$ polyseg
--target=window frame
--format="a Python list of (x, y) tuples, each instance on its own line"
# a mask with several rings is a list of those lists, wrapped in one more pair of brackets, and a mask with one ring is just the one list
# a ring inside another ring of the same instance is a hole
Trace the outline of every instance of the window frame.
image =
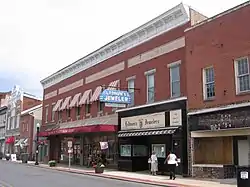
[[(150, 70), (144, 73), (146, 77), (146, 95), (147, 93), (146, 97), (147, 101), (146, 103), (154, 103), (155, 101), (155, 81), (156, 83), (155, 79), (155, 75), (156, 69), (151, 69), (153, 70)], [(152, 76), (153, 76), (154, 81), (152, 82), (154, 82), (154, 86), (149, 88), (149, 77)], [(149, 101), (149, 93), (152, 92), (148, 90), (151, 89), (153, 89), (154, 96), (152, 100), (153, 101)]]
[(49, 123), (48, 122), (49, 118), (48, 120), (49, 114), (49, 105), (46, 105), (45, 108), (45, 123)]
[[(182, 64), (178, 61), (174, 63), (173, 63), (169, 66), (170, 82), (170, 94), (171, 98), (176, 97), (180, 97), (181, 95), (181, 84), (180, 69), (181, 66), (179, 65)], [(178, 68), (179, 72), (179, 80), (177, 80), (173, 81), (172, 74), (173, 67), (174, 68)], [(175, 83), (179, 83), (179, 90), (180, 90), (179, 94), (173, 95), (173, 84)]]
[[(130, 94), (131, 100), (131, 104), (130, 102), (129, 106), (134, 106), (135, 104), (135, 76), (133, 77), (127, 78), (127, 83), (128, 89), (127, 87), (128, 93)], [(130, 83), (133, 82), (133, 87), (134, 88), (130, 87)]]
[[(238, 58), (234, 60), (234, 64), (235, 78), (235, 87), (236, 95), (248, 92), (250, 92), (250, 88), (249, 90), (240, 91), (240, 84), (239, 77), (242, 77), (248, 75), (249, 77), (249, 79), (250, 79), (250, 69), (249, 58), (248, 56), (245, 56)], [(242, 60), (243, 59), (247, 59), (248, 65), (248, 74), (240, 75), (239, 76), (238, 65), (240, 60)]]
[(51, 121), (54, 122), (55, 120), (55, 111), (53, 111), (53, 109), (56, 103), (52, 103), (51, 108), (52, 106), (51, 115)]
[[(208, 66), (210, 67), (203, 68), (202, 70), (203, 82), (202, 80), (203, 86), (203, 100), (212, 100), (214, 99), (216, 95), (215, 88), (215, 71), (213, 66)], [(208, 97), (207, 89), (207, 85), (209, 85), (212, 84), (214, 85), (214, 95), (210, 97)], [(207, 75), (207, 73), (209, 69), (212, 69), (213, 71), (213, 81), (209, 82), (206, 81)]]

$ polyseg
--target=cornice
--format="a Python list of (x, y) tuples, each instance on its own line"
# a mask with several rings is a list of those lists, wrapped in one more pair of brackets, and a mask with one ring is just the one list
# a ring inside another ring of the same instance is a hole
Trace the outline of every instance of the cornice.
[(182, 3), (178, 5), (159, 16), (154, 19), (124, 35), (86, 56), (80, 59), (68, 66), (49, 76), (41, 81), (41, 83), (44, 89), (56, 84), (63, 80), (64, 80), (72, 76), (104, 61), (116, 55), (143, 43), (161, 34), (177, 27), (184, 24), (189, 21), (189, 14), (186, 9)]

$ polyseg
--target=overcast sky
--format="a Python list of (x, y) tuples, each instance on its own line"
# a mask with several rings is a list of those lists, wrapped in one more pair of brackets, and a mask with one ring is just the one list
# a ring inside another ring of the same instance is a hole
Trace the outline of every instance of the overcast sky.
[[(89, 1), (83, 0), (0, 0), (0, 91), (6, 91), (12, 89), (13, 85), (18, 84), (27, 92), (40, 96), (42, 95), (42, 88), (40, 84), (40, 80), (69, 64), (84, 56), (112, 40), (148, 21), (180, 3), (182, 1), (154, 0), (93, 0)], [(247, 0), (212, 0), (208, 1), (196, 0), (185, 0), (182, 2), (199, 11), (209, 17), (242, 3)]]

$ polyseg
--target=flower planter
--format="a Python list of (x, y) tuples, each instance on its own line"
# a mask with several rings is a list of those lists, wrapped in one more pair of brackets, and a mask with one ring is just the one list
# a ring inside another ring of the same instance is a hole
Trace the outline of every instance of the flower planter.
[(95, 173), (103, 173), (104, 171), (104, 167), (95, 167)]
[(56, 161), (49, 161), (48, 163), (49, 167), (55, 167), (56, 165)]

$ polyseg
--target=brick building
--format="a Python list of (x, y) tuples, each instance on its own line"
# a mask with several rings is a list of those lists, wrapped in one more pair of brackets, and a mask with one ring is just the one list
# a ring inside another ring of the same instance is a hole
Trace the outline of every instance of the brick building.
[[(184, 30), (193, 24), (206, 18), (192, 9), (188, 10), (184, 5), (180, 4), (147, 23), (126, 34), (41, 81), (44, 89), (43, 112), (41, 135), (48, 137), (50, 144), (50, 159), (68, 162), (67, 139), (73, 139), (73, 164), (87, 165), (90, 155), (104, 154), (108, 160), (110, 165), (120, 169), (132, 171), (143, 170), (148, 166), (148, 157), (155, 149), (160, 159), (160, 170), (164, 171), (163, 162), (169, 150), (173, 149), (178, 153), (181, 163), (178, 173), (187, 173), (186, 108), (185, 41)], [(112, 107), (105, 107), (105, 103), (99, 102), (99, 96), (104, 88), (129, 91), (132, 101), (127, 109), (119, 109)], [(108, 148), (104, 151), (100, 150), (100, 142), (108, 142)], [(148, 121), (151, 125), (147, 127), (144, 121), (137, 127), (138, 119), (142, 118)], [(127, 128), (126, 123), (130, 123), (131, 128)]]
[(242, 21), (250, 18), (250, 3), (248, 2), (206, 20), (186, 30), (186, 62), (188, 105), (189, 111), (188, 116), (191, 135), (191, 149), (190, 166), (193, 176), (211, 178), (230, 178), (235, 176), (235, 165), (249, 165), (250, 138), (249, 136), (250, 132), (249, 117), (250, 112), (249, 103), (250, 97), (249, 93), (250, 89), (249, 61), (250, 53), (250, 25)]
[(19, 145), (20, 135), (20, 131), (19, 127), (20, 121), (21, 112), (28, 109), (38, 105), (42, 103), (42, 101), (38, 98), (34, 96), (24, 92), (22, 90), (19, 86), (14, 86), (9, 99), (8, 102), (7, 120), (6, 127), (6, 132), (5, 136), (7, 146), (6, 147), (6, 151), (9, 153), (19, 153), (19, 149), (20, 143)]

